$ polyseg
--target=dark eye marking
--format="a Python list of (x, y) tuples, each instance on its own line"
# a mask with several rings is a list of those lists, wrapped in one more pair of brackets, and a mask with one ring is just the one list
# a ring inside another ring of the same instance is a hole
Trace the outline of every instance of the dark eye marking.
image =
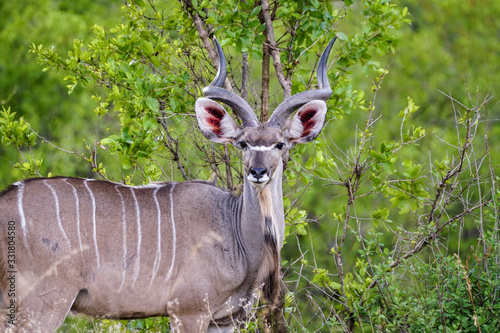
[(284, 147), (284, 143), (283, 142), (279, 142), (276, 144), (276, 148), (280, 150)]
[(248, 147), (247, 143), (243, 141), (239, 141), (237, 144), (242, 148), (240, 149), (244, 149)]

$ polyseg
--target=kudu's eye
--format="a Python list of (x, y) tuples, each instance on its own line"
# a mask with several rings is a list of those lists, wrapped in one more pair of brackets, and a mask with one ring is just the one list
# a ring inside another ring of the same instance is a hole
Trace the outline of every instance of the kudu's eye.
[(276, 144), (276, 148), (280, 150), (284, 147), (284, 143), (283, 142), (279, 142)]
[(237, 144), (242, 148), (240, 149), (244, 149), (248, 147), (247, 146), (246, 142), (242, 141), (239, 141)]

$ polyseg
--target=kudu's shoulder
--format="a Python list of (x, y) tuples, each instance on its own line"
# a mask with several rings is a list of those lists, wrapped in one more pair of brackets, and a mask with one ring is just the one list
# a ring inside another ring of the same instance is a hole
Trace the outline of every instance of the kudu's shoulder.
[(201, 181), (195, 180), (197, 181), (189, 181), (177, 183), (175, 185), (175, 196), (180, 202), (193, 203), (197, 204), (197, 206), (205, 205), (207, 206), (218, 207), (237, 204), (239, 198), (228, 191), (222, 189), (209, 182)]

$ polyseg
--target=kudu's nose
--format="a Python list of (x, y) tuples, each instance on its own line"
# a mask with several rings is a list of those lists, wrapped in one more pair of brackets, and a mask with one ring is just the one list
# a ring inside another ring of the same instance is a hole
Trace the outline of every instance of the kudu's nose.
[(252, 175), (257, 181), (257, 182), (267, 174), (267, 169), (263, 167), (254, 167), (250, 169), (251, 176)]

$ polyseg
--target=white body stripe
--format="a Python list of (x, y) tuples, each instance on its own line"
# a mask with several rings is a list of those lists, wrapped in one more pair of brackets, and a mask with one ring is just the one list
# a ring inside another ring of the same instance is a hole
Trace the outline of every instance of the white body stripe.
[(77, 191), (75, 187), (67, 181), (67, 178), (64, 178), (63, 181), (70, 186), (71, 186), (75, 200), (76, 213), (77, 221), (76, 220), (77, 226), (77, 233), (79, 244), (79, 248), (81, 253), (83, 251), (82, 240), (81, 242), (80, 222), (80, 216), (79, 203), (79, 199)]
[(20, 182), (15, 184), (18, 186), (17, 198), (18, 210), (20, 215), (21, 221), (21, 227), (23, 232), (23, 236), (25, 240), (26, 238), (27, 228), (26, 224), (26, 220), (22, 203), (24, 188), (24, 182)]
[(97, 242), (96, 223), (96, 206), (95, 199), (88, 184), (89, 179), (85, 179), (84, 184), (87, 189), (92, 201), (92, 210), (93, 230), (93, 236), (96, 255), (97, 266), (97, 270), (99, 273), (100, 267), (100, 260)]
[(28, 246), (26, 238), (27, 236), (27, 222), (25, 217), (24, 210), (22, 202), (23, 198), (24, 188), (25, 185), (24, 182), (18, 182), (14, 184), (18, 186), (17, 197), (17, 201), (18, 209), (21, 221), (21, 227), (23, 234), (23, 236), (24, 244), (30, 256), (32, 256), (30, 248)]
[(116, 185), (115, 188), (120, 198), (122, 209), (122, 218), (123, 250), (123, 262), (122, 279), (119, 287), (118, 292), (120, 292), (124, 284), (126, 275), (127, 262), (127, 239), (126, 218), (126, 211), (124, 199), (122, 194), (118, 188), (121, 185)]
[(56, 212), (56, 216), (58, 224), (58, 226), (64, 238), (68, 243), (68, 244), (71, 248), (71, 244), (62, 225), (62, 223), (60, 215), (60, 209), (59, 202), (56, 191), (55, 190), (51, 185), (47, 183), (47, 179), (44, 179), (43, 182), (50, 190), (54, 199), (55, 203)]
[(161, 212), (159, 203), (157, 198), (157, 194), (158, 190), (162, 187), (159, 187), (154, 190), (153, 194), (153, 198), (156, 205), (157, 211), (157, 248), (156, 255), (153, 268), (153, 271), (150, 284), (151, 285), (157, 272), (158, 271), (161, 260)]
[(133, 279), (132, 286), (133, 287), (137, 279), (139, 273), (140, 267), (140, 252), (142, 236), (141, 230), (140, 215), (140, 208), (136, 197), (135, 192), (133, 187), (130, 187), (131, 192), (134, 200), (136, 210), (137, 232), (137, 251), (136, 249), (137, 255), (136, 262), (134, 270), (134, 275)]
[(172, 225), (172, 259), (170, 267), (166, 277), (167, 282), (170, 278), (172, 274), (175, 261), (176, 249), (176, 233), (175, 226), (174, 213), (173, 192), (175, 187), (175, 183), (171, 183), (172, 187), (171, 187), (169, 195), (170, 203), (171, 223)]

